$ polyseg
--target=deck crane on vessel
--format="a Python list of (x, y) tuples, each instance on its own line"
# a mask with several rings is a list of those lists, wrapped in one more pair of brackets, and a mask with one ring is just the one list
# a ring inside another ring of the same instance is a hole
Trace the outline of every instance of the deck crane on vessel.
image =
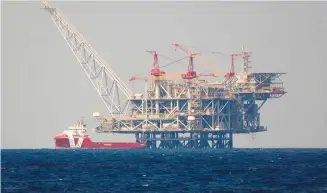
[(189, 62), (188, 69), (187, 73), (181, 74), (182, 79), (193, 79), (199, 76), (215, 76), (215, 74), (211, 73), (199, 73), (197, 74), (194, 70), (193, 58), (200, 54), (198, 53), (193, 53), (188, 50), (180, 45), (176, 43), (171, 44), (179, 48), (183, 51), (189, 55)]
[[(52, 19), (56, 26), (80, 64), (83, 69), (107, 108), (109, 112), (112, 117), (117, 116), (125, 116), (128, 112), (129, 99), (132, 97), (132, 93), (130, 90), (119, 77), (105, 62), (99, 55), (90, 45), (80, 33), (68, 21), (64, 19), (62, 15), (57, 9), (52, 7), (47, 1), (41, 1), (44, 5), (43, 9), (47, 11), (50, 15)], [(125, 98), (123, 101), (121, 97)]]

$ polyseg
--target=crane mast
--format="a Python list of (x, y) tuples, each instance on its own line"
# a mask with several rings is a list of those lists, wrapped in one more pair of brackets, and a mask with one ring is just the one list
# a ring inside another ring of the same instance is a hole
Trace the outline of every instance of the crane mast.
[(150, 72), (151, 75), (154, 76), (161, 76), (165, 74), (165, 72), (160, 70), (159, 62), (158, 57), (158, 55), (156, 51), (146, 51), (153, 54), (154, 56), (153, 67)]
[(231, 57), (230, 71), (226, 74), (225, 73), (225, 78), (227, 79), (231, 79), (235, 74), (235, 70), (233, 69), (235, 69), (234, 65), (234, 61), (236, 56), (242, 56), (239, 54), (232, 54)]
[[(53, 21), (73, 53), (76, 57), (78, 61), (100, 96), (102, 100), (105, 104), (111, 116), (116, 115), (121, 116), (127, 114), (128, 110), (129, 100), (133, 94), (118, 76), (105, 62), (99, 55), (87, 42), (83, 36), (73, 27), (73, 25), (63, 18), (62, 14), (57, 9), (52, 7), (47, 1), (42, 1), (45, 7), (44, 8), (50, 15)], [(120, 97), (125, 97), (125, 101), (123, 98)]]
[(179, 48), (187, 54), (188, 54), (189, 58), (189, 62), (188, 69), (187, 73), (183, 74), (181, 74), (182, 79), (193, 79), (197, 77), (197, 75), (195, 71), (194, 70), (193, 58), (198, 54), (192, 53), (178, 44), (176, 43), (171, 44)]

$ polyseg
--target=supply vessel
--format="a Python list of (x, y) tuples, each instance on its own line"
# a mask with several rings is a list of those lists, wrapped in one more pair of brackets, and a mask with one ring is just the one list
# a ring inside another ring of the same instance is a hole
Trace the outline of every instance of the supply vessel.
[(124, 149), (129, 148), (144, 148), (146, 147), (146, 143), (136, 142), (96, 142), (92, 141), (91, 136), (88, 132), (86, 126), (83, 122), (83, 120), (79, 120), (77, 125), (69, 126), (68, 129), (59, 134), (54, 137), (55, 144), (55, 148), (115, 148), (119, 149), (124, 148)]

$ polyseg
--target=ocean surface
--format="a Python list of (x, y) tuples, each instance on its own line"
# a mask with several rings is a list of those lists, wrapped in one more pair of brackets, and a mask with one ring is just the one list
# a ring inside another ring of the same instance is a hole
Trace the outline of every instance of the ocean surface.
[(161, 150), (140, 149), (136, 150), (69, 150), (38, 149), (34, 150), (1, 150), (1, 192), (21, 192), (25, 193), (34, 192), (40, 193), (53, 192), (87, 192), (91, 193), (104, 192), (189, 192), (247, 192), (251, 193), (268, 192), (291, 192), (298, 193), (305, 192), (320, 193), (327, 192), (327, 149), (233, 149), (213, 150), (203, 149)]

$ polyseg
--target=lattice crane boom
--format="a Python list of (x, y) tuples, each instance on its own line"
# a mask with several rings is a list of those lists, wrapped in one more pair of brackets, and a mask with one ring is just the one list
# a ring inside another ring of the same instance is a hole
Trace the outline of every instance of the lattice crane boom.
[[(127, 105), (130, 101), (128, 99), (132, 97), (132, 92), (128, 88), (112, 69), (108, 67), (104, 61), (94, 49), (89, 45), (85, 39), (68, 21), (63, 18), (63, 14), (59, 12), (56, 8), (54, 8), (46, 1), (42, 1), (45, 7), (44, 8), (50, 15), (56, 26), (75, 56), (100, 96), (105, 104), (111, 115), (117, 114), (122, 115), (127, 113)], [(125, 97), (125, 100), (121, 100), (121, 97)], [(124, 96), (120, 96), (120, 91)]]

